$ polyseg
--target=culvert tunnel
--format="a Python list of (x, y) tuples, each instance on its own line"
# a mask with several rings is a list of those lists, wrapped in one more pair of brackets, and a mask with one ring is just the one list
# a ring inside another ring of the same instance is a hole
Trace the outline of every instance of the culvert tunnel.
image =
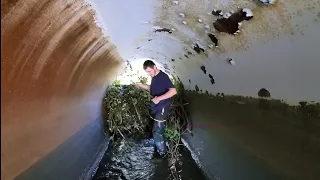
[(319, 107), (320, 97), (319, 58), (320, 2), (316, 0), (270, 1), (232, 0), (204, 1), (152, 1), (142, 0), (138, 1), (68, 0), (18, 0), (12, 1), (2, 0), (1, 8), (1, 178), (6, 180), (15, 179), (89, 179), (108, 145), (108, 134), (104, 133), (101, 114), (101, 101), (107, 87), (124, 69), (126, 61), (136, 64), (139, 69), (143, 59), (154, 59), (163, 70), (179, 78), (188, 91), (190, 118), (198, 127), (210, 124), (210, 128), (194, 128), (193, 135), (184, 137), (202, 168), (213, 179), (318, 179), (320, 175), (320, 148)]

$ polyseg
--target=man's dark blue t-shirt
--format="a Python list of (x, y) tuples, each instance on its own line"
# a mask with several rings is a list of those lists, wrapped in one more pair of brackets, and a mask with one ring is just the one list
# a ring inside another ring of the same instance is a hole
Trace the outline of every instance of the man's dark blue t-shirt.
[[(169, 88), (174, 88), (174, 86), (168, 75), (163, 72), (160, 69), (160, 71), (157, 75), (152, 78), (150, 88), (150, 93), (152, 97), (158, 96), (158, 97), (168, 92)], [(170, 99), (171, 98), (160, 101), (158, 104), (154, 104), (152, 101), (151, 107), (151, 111), (155, 112), (170, 105)]]

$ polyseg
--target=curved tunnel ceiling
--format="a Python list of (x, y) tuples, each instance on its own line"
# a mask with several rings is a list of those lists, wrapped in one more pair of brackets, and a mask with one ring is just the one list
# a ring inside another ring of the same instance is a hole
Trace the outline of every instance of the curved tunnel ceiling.
[[(117, 51), (115, 46), (105, 34), (95, 24), (94, 13), (88, 4), (81, 0), (30, 0), (26, 1), (20, 0), (15, 1), (3, 0), (1, 4), (1, 139), (1, 179), (13, 179), (41, 160), (85, 127), (93, 127), (98, 133), (101, 116), (101, 101), (105, 93), (106, 88), (110, 81), (114, 79), (122, 60)], [(64, 151), (63, 155), (56, 158), (57, 162), (68, 156), (68, 151)], [(81, 172), (85, 168), (86, 162), (82, 167), (78, 168)], [(81, 142), (85, 148), (85, 142)]]
[[(318, 50), (320, 43), (320, 37), (318, 33), (320, 29), (320, 2), (316, 0), (307, 1), (299, 0), (290, 1), (278, 0), (272, 5), (263, 4), (259, 1), (245, 0), (238, 1), (232, 0), (209, 0), (195, 1), (191, 0), (167, 1), (151, 1), (147, 0), (131, 1), (120, 0), (116, 1), (93, 0), (93, 5), (97, 12), (97, 18), (113, 41), (124, 59), (132, 62), (144, 58), (150, 58), (169, 68), (171, 73), (176, 74), (182, 81), (187, 89), (195, 90), (196, 86), (203, 92), (207, 91), (214, 94), (219, 92), (226, 94), (258, 97), (258, 91), (263, 88), (267, 89), (270, 93), (272, 98), (280, 99), (293, 104), (303, 101), (320, 101), (320, 75), (319, 70), (320, 64)], [(237, 35), (218, 32), (219, 28), (213, 26), (214, 21), (223, 18), (218, 15), (220, 11), (222, 16), (229, 16), (247, 8), (253, 12), (253, 19), (241, 21), (239, 31)], [(208, 33), (212, 33), (217, 39), (217, 47), (214, 47), (215, 43), (209, 38)], [(199, 53), (193, 49), (195, 42), (205, 51)], [(167, 28), (167, 31), (157, 32), (160, 28)]]
[[(85, 127), (100, 122), (101, 118), (101, 103), (107, 84), (114, 78), (122, 59), (137, 63), (146, 58), (154, 59), (161, 64), (167, 64), (172, 73), (177, 74), (188, 89), (194, 90), (196, 86), (205, 91), (213, 93), (221, 92), (236, 95), (257, 96), (259, 89), (265, 88), (271, 93), (271, 97), (283, 99), (293, 103), (303, 100), (320, 101), (319, 56), (317, 52), (320, 42), (319, 30), (320, 14), (320, 2), (316, 0), (305, 1), (301, 0), (294, 0), (289, 3), (283, 0), (278, 0), (274, 6), (267, 6), (255, 1), (210, 1), (206, 0), (198, 1), (183, 0), (175, 1), (158, 1), (141, 0), (137, 1), (111, 0), (93, 0), (94, 7), (98, 12), (98, 25), (104, 28), (104, 33), (97, 27), (91, 7), (82, 0), (18, 0), (14, 1), (2, 0), (1, 5), (1, 115), (1, 179), (12, 179), (47, 155), (77, 132)], [(224, 12), (237, 11), (238, 6), (242, 9), (246, 7), (252, 10), (254, 17), (250, 20), (242, 22), (241, 32), (236, 36), (214, 31), (213, 23), (218, 17), (211, 15), (214, 8)], [(210, 50), (209, 45), (213, 43), (205, 32), (209, 30), (207, 24), (218, 40), (218, 46)], [(190, 46), (197, 41), (206, 52), (197, 52)], [(153, 32), (161, 27), (167, 28), (173, 32)], [(229, 58), (233, 58), (232, 65), (228, 62)], [(111, 42), (107, 35), (111, 35), (111, 39), (116, 45)]]

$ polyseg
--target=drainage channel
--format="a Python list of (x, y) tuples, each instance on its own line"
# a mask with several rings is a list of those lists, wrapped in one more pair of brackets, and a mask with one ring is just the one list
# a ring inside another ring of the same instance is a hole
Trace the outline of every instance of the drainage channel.
[[(169, 160), (165, 158), (163, 159), (156, 159), (153, 157), (154, 149), (154, 144), (152, 139), (128, 138), (128, 139), (116, 141), (110, 144), (108, 149), (101, 161), (97, 171), (92, 180), (156, 180), (175, 179), (172, 174), (169, 168)], [(182, 180), (208, 180), (203, 172), (199, 167), (192, 157), (189, 151), (185, 146), (181, 146), (180, 151), (180, 156), (178, 162), (176, 166), (178, 174)]]

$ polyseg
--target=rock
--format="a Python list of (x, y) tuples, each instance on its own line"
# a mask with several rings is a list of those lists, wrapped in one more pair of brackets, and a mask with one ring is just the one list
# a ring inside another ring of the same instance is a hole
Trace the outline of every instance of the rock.
[(183, 13), (179, 13), (179, 16), (183, 18), (185, 18), (185, 14)]
[(265, 88), (261, 88), (258, 93), (258, 96), (261, 97), (268, 97), (266, 98), (270, 97), (271, 97), (271, 96), (270, 92), (266, 89)]
[(229, 64), (233, 65), (234, 66), (235, 65), (235, 61), (231, 58), (228, 58), (227, 60)]

